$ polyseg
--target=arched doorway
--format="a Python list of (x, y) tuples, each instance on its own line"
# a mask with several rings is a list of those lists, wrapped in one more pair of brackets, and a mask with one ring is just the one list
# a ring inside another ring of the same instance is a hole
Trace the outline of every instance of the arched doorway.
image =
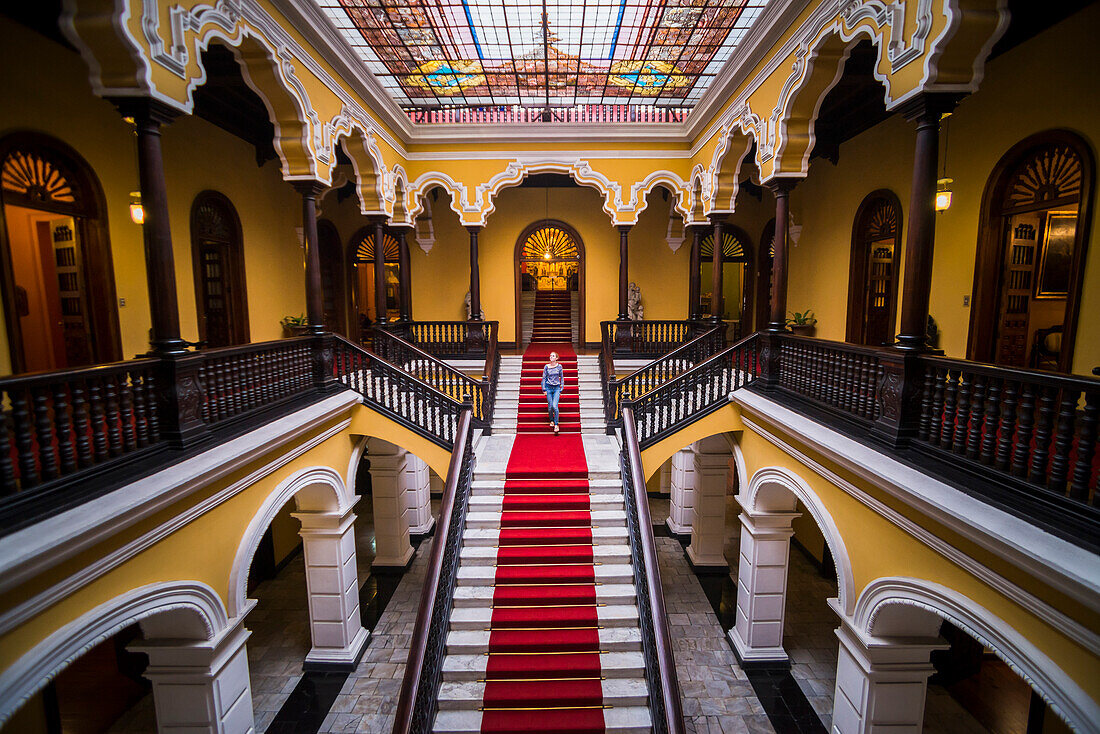
[[(738, 227), (726, 223), (723, 228), (722, 269), (724, 320), (737, 322), (737, 338), (744, 334), (750, 323), (752, 285), (749, 277), (749, 267), (752, 261), (753, 246), (747, 234)], [(711, 298), (713, 288), (706, 288), (712, 282), (714, 246), (713, 230), (703, 237), (700, 244), (700, 281), (702, 285), (700, 297), (700, 313), (712, 315)]]
[(199, 193), (193, 203), (190, 216), (193, 266), (198, 317), (199, 338), (209, 349), (245, 343), (250, 341), (243, 256), (243, 244), (240, 221), (233, 205), (225, 195), (215, 191), (208, 190)]
[(1033, 134), (1013, 147), (1001, 158), (990, 177), (983, 198), (968, 349), (968, 358), (1009, 366), (1026, 366), (1067, 372), (1071, 370), (1091, 215), (1095, 161), (1089, 145), (1077, 134), (1060, 129)]
[(772, 265), (774, 255), (775, 221), (773, 217), (765, 226), (761, 235), (757, 264), (756, 285), (755, 330), (760, 331), (765, 329), (769, 321), (771, 294), (773, 282)]
[(566, 223), (557, 220), (545, 219), (530, 224), (518, 237), (515, 250), (516, 328), (517, 347), (523, 340), (523, 326), (526, 321), (530, 327), (535, 294), (539, 291), (569, 292), (576, 301), (578, 340), (582, 345), (585, 340), (585, 308), (584, 245), (576, 231)]
[[(353, 235), (349, 249), (352, 267), (350, 275), (352, 283), (353, 305), (356, 314), (360, 338), (364, 332), (368, 331), (376, 320), (374, 261), (374, 226), (366, 226), (361, 228)], [(396, 320), (400, 315), (399, 264), (399, 247), (396, 237), (386, 229), (383, 235), (384, 272), (386, 312), (389, 320)]]
[(45, 134), (19, 131), (0, 139), (0, 170), (2, 174), (0, 218), (0, 271), (12, 372), (58, 369), (121, 360), (121, 351), (113, 267), (107, 230), (105, 198), (96, 176), (82, 157), (67, 145)]
[(335, 225), (330, 220), (322, 219), (318, 221), (318, 238), (323, 297), (323, 319), (326, 330), (346, 335), (346, 313), (342, 249), (339, 234)]
[(892, 191), (881, 189), (868, 194), (860, 204), (853, 224), (849, 282), (848, 313), (846, 340), (855, 343), (876, 346), (892, 343), (895, 323), (902, 214), (900, 200)]

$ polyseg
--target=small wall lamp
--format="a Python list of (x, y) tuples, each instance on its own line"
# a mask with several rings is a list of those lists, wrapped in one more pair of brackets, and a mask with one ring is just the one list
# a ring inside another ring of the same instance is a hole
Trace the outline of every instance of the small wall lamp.
[(935, 210), (939, 212), (947, 211), (952, 203), (952, 192), (950, 186), (954, 179), (945, 177), (937, 180), (937, 190), (935, 196)]
[(133, 222), (140, 225), (144, 223), (145, 219), (145, 214), (141, 199), (141, 195), (139, 191), (130, 192), (130, 201), (129, 206), (130, 216)]

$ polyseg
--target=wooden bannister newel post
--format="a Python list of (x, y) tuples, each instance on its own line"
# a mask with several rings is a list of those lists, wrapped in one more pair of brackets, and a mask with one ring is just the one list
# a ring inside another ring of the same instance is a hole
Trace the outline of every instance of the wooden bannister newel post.
[(313, 336), (311, 345), (312, 355), (313, 381), (314, 386), (320, 393), (331, 393), (339, 391), (342, 387), (341, 383), (336, 379), (334, 366), (335, 340), (331, 332)]
[(753, 385), (762, 391), (769, 392), (775, 391), (779, 387), (780, 369), (780, 361), (783, 335), (779, 332), (761, 331), (757, 337), (759, 346), (758, 353), (759, 374)]
[(156, 399), (159, 416), (159, 434), (175, 448), (186, 448), (205, 438), (210, 430), (202, 418), (203, 404), (208, 398), (209, 386), (204, 384), (200, 371), (204, 355), (197, 353), (162, 356), (155, 370)]
[(875, 385), (876, 417), (871, 428), (871, 437), (891, 448), (903, 448), (918, 431), (921, 407), (920, 402), (923, 381), (923, 372), (918, 353), (896, 350), (883, 350), (879, 359), (882, 372)]
[(634, 352), (633, 333), (633, 322), (628, 319), (615, 320), (616, 332), (614, 342), (614, 353), (619, 354), (631, 354)]

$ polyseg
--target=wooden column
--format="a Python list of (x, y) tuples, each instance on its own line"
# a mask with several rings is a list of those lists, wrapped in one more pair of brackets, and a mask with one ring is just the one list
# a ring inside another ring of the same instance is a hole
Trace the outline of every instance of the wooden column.
[(400, 301), (400, 320), (404, 322), (411, 321), (410, 255), (407, 240), (408, 227), (399, 227), (395, 230), (399, 248), (399, 279)]
[(308, 332), (314, 335), (324, 333), (323, 293), (318, 236), (316, 198), (325, 188), (324, 183), (312, 181), (301, 181), (294, 184), (295, 189), (301, 194), (303, 203), (303, 237), (305, 250), (306, 298)]
[(469, 226), (465, 228), (469, 233), (470, 265), (470, 273), (471, 321), (482, 321), (482, 314), (480, 295), (480, 279), (478, 259), (478, 236), (481, 226)]
[(139, 177), (144, 214), (143, 233), (148, 288), (150, 299), (152, 351), (158, 355), (176, 355), (185, 353), (187, 344), (181, 337), (174, 257), (169, 218), (161, 139), (161, 127), (171, 122), (178, 113), (164, 104), (150, 99), (135, 98), (116, 101), (116, 106), (125, 117), (132, 118), (136, 129)]
[(629, 287), (628, 266), (628, 237), (631, 227), (630, 225), (620, 225), (618, 228), (620, 239), (619, 287), (619, 311), (617, 319), (623, 322), (629, 318), (628, 307), (628, 291)]
[(697, 320), (701, 318), (699, 305), (700, 297), (700, 287), (701, 243), (703, 235), (703, 227), (698, 225), (691, 226), (692, 240), (690, 255), (689, 288), (689, 297), (688, 320)]
[(776, 199), (776, 219), (774, 241), (774, 255), (772, 263), (773, 285), (770, 306), (770, 318), (766, 330), (776, 332), (786, 331), (787, 293), (787, 266), (789, 239), (789, 193), (798, 182), (788, 179), (776, 179), (769, 186)]
[(383, 326), (387, 323), (385, 288), (384, 228), (386, 220), (385, 216), (376, 216), (371, 218), (374, 228), (374, 260), (376, 325)]
[(711, 322), (717, 324), (721, 322), (724, 309), (722, 287), (723, 289), (723, 270), (722, 265), (725, 215), (711, 215), (714, 232), (713, 237), (714, 242), (712, 264), (713, 269), (712, 277)]
[(905, 104), (901, 110), (906, 119), (916, 122), (917, 128), (913, 174), (904, 260), (905, 264), (900, 327), (896, 348), (918, 351), (928, 350), (927, 329), (935, 231), (935, 196), (937, 177), (939, 127), (943, 113), (952, 110), (958, 99), (954, 95), (922, 94)]

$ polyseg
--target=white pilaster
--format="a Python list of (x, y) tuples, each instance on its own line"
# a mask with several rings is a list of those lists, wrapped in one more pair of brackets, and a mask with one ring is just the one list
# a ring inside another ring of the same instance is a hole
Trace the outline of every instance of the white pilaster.
[(250, 634), (237, 617), (236, 622), (209, 641), (182, 641), (178, 639), (152, 639), (130, 646), (131, 650), (149, 655), (149, 664), (144, 674), (152, 683), (158, 730), (162, 734), (251, 734), (254, 730), (254, 718), (245, 643)]
[(708, 568), (725, 570), (729, 567), (724, 554), (726, 531), (725, 524), (727, 481), (731, 451), (723, 436), (713, 436), (699, 442), (694, 454), (695, 468), (694, 515), (690, 530), (691, 542), (687, 549), (688, 558), (696, 569)]
[(793, 534), (791, 523), (801, 513), (791, 512), (759, 513), (751, 518), (743, 513), (739, 516), (742, 523), (737, 585), (737, 601), (735, 625), (728, 633), (740, 662), (754, 664), (785, 664), (790, 661), (782, 646), (790, 539)]
[(878, 638), (865, 635), (844, 624), (837, 632), (840, 642), (832, 724), (832, 734), (920, 734), (923, 724), (927, 682), (934, 669), (930, 662), (931, 651), (948, 647), (940, 641), (922, 638)]
[(353, 667), (359, 660), (367, 643), (368, 634), (361, 624), (354, 529), (355, 515), (350, 507), (341, 513), (301, 512), (292, 514), (303, 523), (300, 532), (303, 544), (309, 606), (312, 647), (305, 660), (307, 665)]
[(663, 495), (669, 495), (671, 491), (671, 460), (664, 463), (659, 471), (659, 493)]
[(694, 508), (696, 484), (695, 459), (696, 444), (692, 443), (678, 451), (672, 456), (669, 476), (670, 488), (670, 510), (666, 523), (670, 531), (679, 535), (690, 535), (694, 517)]
[(435, 520), (431, 510), (430, 497), (430, 471), (428, 465), (422, 460), (411, 453), (407, 453), (405, 471), (403, 478), (410, 533), (421, 535), (427, 534), (434, 525)]
[(369, 451), (374, 523), (376, 538), (376, 555), (371, 565), (378, 567), (404, 567), (412, 557), (414, 552), (409, 539), (409, 517), (404, 486), (404, 476), (406, 468), (406, 450), (382, 440), (371, 438), (369, 442)]

